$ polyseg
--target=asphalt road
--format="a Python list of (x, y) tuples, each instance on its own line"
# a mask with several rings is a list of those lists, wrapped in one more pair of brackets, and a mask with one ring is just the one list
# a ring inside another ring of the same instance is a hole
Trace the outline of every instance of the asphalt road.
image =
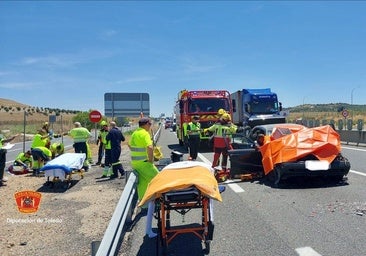
[[(345, 181), (337, 184), (328, 181), (317, 179), (302, 181), (297, 180), (287, 183), (283, 188), (273, 188), (264, 182), (260, 181), (249, 182), (231, 181), (225, 182), (226, 190), (222, 195), (223, 202), (215, 202), (213, 211), (215, 224), (214, 236), (211, 245), (211, 255), (261, 256), (265, 255), (336, 256), (345, 256), (366, 255), (366, 169), (363, 163), (366, 156), (366, 149), (343, 145), (343, 153), (351, 162), (351, 171)], [(126, 234), (120, 255), (155, 255), (156, 249), (156, 239), (151, 239), (144, 237), (145, 216), (138, 213), (130, 232)], [(204, 255), (202, 251), (204, 247), (199, 239), (192, 234), (178, 236), (169, 244), (168, 255)], [(162, 147), (165, 157), (169, 157), (172, 150), (186, 151), (178, 145), (175, 133), (169, 130), (163, 130), (158, 143)], [(181, 225), (200, 222), (195, 213), (189, 213), (184, 217), (177, 215), (171, 217)], [(199, 156), (200, 161), (212, 161), (213, 152), (201, 152)], [(156, 227), (156, 220), (152, 226)], [(189, 155), (185, 154), (184, 159)]]

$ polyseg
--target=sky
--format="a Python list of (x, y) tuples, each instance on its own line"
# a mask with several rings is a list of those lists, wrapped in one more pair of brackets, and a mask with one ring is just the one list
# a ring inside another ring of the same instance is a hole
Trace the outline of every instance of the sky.
[(0, 97), (33, 106), (85, 111), (98, 110), (104, 115), (104, 93), (150, 93), (150, 115), (156, 117), (163, 113), (171, 116), (179, 90), (227, 90), (231, 93), (246, 88), (270, 88), (276, 93), (284, 108), (307, 104), (345, 103), (366, 105), (366, 1), (0, 1)]

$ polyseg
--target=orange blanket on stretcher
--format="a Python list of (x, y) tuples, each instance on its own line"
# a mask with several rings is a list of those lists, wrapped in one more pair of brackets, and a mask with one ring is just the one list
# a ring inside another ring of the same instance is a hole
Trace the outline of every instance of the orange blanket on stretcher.
[(269, 141), (259, 148), (262, 155), (262, 162), (265, 174), (267, 174), (274, 169), (274, 166), (279, 163), (296, 161), (310, 154), (315, 155), (320, 160), (325, 160), (331, 163), (341, 151), (340, 141), (340, 137), (338, 133), (332, 129), (329, 125), (312, 128), (305, 128), (295, 131), (291, 130), (291, 133), (283, 136), (278, 136), (279, 132), (273, 131), (272, 135)]
[(185, 189), (194, 186), (204, 195), (215, 200), (222, 201), (217, 182), (211, 170), (211, 167), (201, 162), (185, 161), (170, 164), (163, 168), (161, 172), (152, 179), (146, 191), (144, 196), (138, 205), (141, 206), (149, 201), (161, 197), (162, 194), (167, 192)]

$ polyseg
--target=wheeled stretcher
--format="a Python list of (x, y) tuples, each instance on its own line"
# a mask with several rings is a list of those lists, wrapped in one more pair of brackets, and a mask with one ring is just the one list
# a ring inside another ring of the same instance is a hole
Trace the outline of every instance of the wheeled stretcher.
[(40, 172), (44, 172), (44, 174), (47, 179), (46, 185), (52, 185), (56, 182), (60, 181), (66, 183), (66, 185), (70, 185), (72, 178), (72, 173), (78, 172), (82, 180), (84, 173), (82, 168), (86, 157), (85, 153), (65, 153), (46, 163), (40, 170)]
[[(156, 210), (155, 215), (158, 222), (158, 240), (157, 248), (162, 247), (163, 256), (167, 253), (169, 244), (180, 234), (192, 233), (204, 243), (205, 247), (205, 253), (208, 254), (210, 250), (210, 242), (212, 241), (214, 229), (213, 216), (213, 200), (222, 201), (218, 184), (214, 176), (212, 168), (208, 165), (202, 162), (184, 161), (170, 164), (163, 168), (161, 172), (150, 182), (144, 197), (139, 204), (140, 206), (147, 202), (152, 200), (155, 202)], [(172, 225), (173, 222), (171, 218), (173, 211), (181, 215), (184, 221), (185, 214), (194, 209), (200, 209), (200, 221), (194, 225)]]

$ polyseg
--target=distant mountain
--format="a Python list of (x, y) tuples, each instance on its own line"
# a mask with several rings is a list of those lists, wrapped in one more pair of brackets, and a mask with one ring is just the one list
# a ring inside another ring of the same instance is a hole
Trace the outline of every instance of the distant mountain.
[(346, 103), (329, 103), (327, 104), (306, 104), (293, 107), (285, 108), (283, 109), (286, 111), (290, 111), (290, 113), (303, 112), (341, 112), (346, 109), (347, 110), (351, 110), (356, 112), (365, 113), (366, 111), (366, 105), (357, 105), (353, 104), (353, 105)]
[(31, 107), (28, 105), (17, 102), (16, 101), (2, 98), (0, 98), (0, 106), (9, 107), (9, 106), (16, 107)]

